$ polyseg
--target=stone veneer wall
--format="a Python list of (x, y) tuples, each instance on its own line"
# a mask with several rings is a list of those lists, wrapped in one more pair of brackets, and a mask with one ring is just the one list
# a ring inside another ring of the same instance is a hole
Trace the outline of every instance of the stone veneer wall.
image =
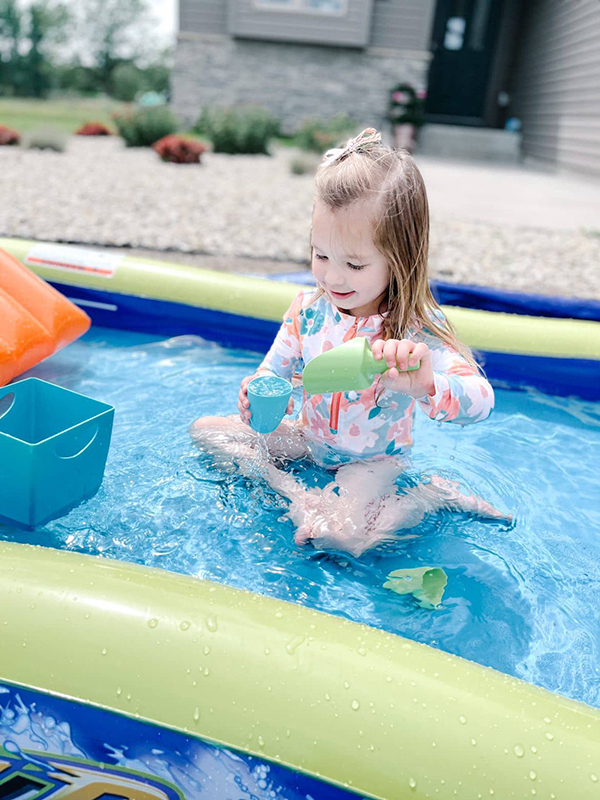
[(282, 132), (293, 133), (306, 118), (315, 117), (325, 120), (339, 113), (346, 113), (362, 126), (387, 127), (385, 117), (390, 89), (400, 81), (407, 81), (418, 89), (426, 87), (430, 54), (426, 52), (344, 48), (239, 39), (219, 35), (179, 34), (172, 82), (172, 104), (175, 111), (188, 123), (195, 122), (202, 106), (228, 106), (240, 103), (263, 106), (282, 121)]

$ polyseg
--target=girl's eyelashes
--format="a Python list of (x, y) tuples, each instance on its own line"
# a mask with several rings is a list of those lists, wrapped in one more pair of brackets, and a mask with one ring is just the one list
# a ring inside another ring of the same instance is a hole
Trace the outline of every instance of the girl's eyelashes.
[[(356, 265), (349, 262), (348, 261), (346, 265), (350, 268), (354, 270), (359, 270), (363, 269), (365, 265)], [(315, 253), (315, 258), (320, 261), (324, 261), (328, 260), (328, 257), (317, 253)]]

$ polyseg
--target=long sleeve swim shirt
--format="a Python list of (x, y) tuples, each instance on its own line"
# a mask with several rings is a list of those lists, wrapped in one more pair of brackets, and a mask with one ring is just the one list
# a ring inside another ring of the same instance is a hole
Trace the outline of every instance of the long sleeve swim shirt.
[[(487, 419), (494, 405), (494, 392), (488, 381), (458, 352), (427, 329), (416, 326), (410, 329), (406, 337), (416, 342), (425, 342), (430, 349), (434, 373), (435, 393), (416, 400), (410, 396), (380, 387), (380, 375), (369, 389), (342, 393), (339, 399), (339, 420), (335, 434), (329, 426), (333, 394), (304, 395), (299, 422), (314, 460), (324, 466), (334, 468), (353, 461), (399, 455), (406, 452), (412, 444), (413, 413), (417, 404), (432, 420), (453, 422), (463, 425)], [(360, 317), (342, 312), (324, 294), (313, 301), (315, 290), (311, 289), (299, 293), (284, 316), (282, 325), (261, 367), (289, 380), (316, 356), (355, 337), (366, 337), (371, 344), (382, 337), (382, 324), (386, 314)], [(440, 311), (436, 322), (444, 324), (445, 318)]]

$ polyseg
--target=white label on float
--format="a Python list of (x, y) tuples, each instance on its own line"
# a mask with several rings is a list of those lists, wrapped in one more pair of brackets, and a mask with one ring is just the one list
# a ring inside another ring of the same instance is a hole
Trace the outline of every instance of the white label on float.
[(125, 256), (119, 254), (115, 254), (82, 248), (61, 245), (37, 244), (28, 252), (24, 263), (31, 266), (44, 267), (79, 274), (110, 279), (114, 277), (119, 265)]

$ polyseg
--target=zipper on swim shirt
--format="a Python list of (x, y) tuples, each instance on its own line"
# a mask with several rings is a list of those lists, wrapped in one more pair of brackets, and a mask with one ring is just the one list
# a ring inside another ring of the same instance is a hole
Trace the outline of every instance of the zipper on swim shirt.
[(337, 434), (339, 425), (339, 417), (342, 393), (343, 392), (333, 392), (330, 413), (329, 427), (332, 434)]
[[(330, 432), (333, 434), (337, 434), (339, 427), (339, 418), (341, 403), (343, 392), (334, 392), (332, 395), (332, 400), (330, 410), (330, 418), (329, 422)], [(352, 339), (356, 336), (358, 329), (358, 316), (353, 324), (343, 338), (344, 343)]]

